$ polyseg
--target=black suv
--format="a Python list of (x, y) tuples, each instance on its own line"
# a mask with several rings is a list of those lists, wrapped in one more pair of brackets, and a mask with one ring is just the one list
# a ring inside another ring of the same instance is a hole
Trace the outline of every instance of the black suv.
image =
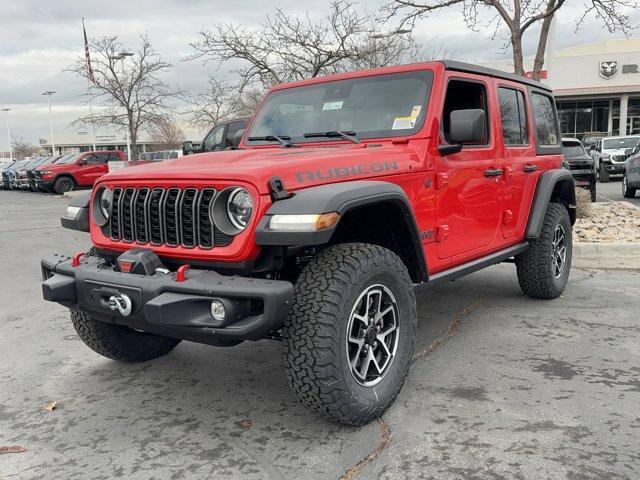
[(588, 189), (591, 194), (591, 201), (596, 202), (596, 169), (594, 160), (591, 156), (587, 154), (581, 142), (574, 138), (562, 138), (562, 153), (568, 165), (567, 166), (571, 172), (577, 187)]
[(199, 148), (196, 148), (190, 140), (183, 143), (183, 155), (224, 150), (235, 148), (236, 136), (241, 136), (250, 119), (248, 118), (238, 118), (217, 124), (209, 130)]

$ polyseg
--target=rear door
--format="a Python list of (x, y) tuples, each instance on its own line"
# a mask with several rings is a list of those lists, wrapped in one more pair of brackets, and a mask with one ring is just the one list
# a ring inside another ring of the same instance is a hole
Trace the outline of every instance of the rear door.
[(516, 83), (507, 82), (500, 80), (496, 80), (497, 88), (496, 92), (500, 111), (501, 128), (499, 134), (502, 140), (504, 164), (502, 211), (502, 233), (504, 238), (509, 238), (524, 230), (528, 216), (530, 201), (535, 191), (540, 165), (535, 152), (535, 147), (528, 105), (526, 88)]
[(491, 120), (497, 118), (497, 112), (493, 112), (491, 106), (496, 105), (491, 80), (485, 77), (470, 75), (463, 78), (450, 74), (447, 79), (447, 90), (441, 117), (441, 143), (451, 143), (449, 136), (450, 115), (452, 111), (464, 109), (483, 109), (486, 114), (486, 133), (484, 141), (476, 145), (464, 145), (462, 151), (456, 154), (440, 157), (435, 161), (437, 194), (436, 201), (437, 210), (436, 249), (438, 257), (443, 259), (452, 258), (453, 263), (460, 263), (468, 259), (481, 256), (492, 248), (499, 228), (501, 213), (502, 162), (496, 144), (495, 130), (497, 125)]

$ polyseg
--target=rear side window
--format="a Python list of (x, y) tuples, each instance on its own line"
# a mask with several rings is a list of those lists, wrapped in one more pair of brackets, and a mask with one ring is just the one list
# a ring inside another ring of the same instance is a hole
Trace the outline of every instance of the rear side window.
[(553, 146), (558, 145), (558, 141), (557, 120), (552, 97), (534, 92), (531, 95), (532, 110), (535, 119), (536, 133), (536, 141), (539, 146)]
[(528, 130), (527, 117), (525, 107), (524, 95), (522, 91), (514, 89), (502, 87), (498, 89), (499, 103), (501, 115), (503, 137), (505, 145), (524, 145), (528, 144)]

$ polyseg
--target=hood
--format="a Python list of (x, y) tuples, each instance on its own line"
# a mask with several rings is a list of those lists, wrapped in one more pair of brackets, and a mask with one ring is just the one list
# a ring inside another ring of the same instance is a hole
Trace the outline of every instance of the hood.
[(65, 170), (69, 169), (71, 166), (75, 165), (74, 163), (68, 164), (59, 164), (54, 163), (50, 164), (40, 165), (35, 168), (35, 170), (41, 171), (46, 170), (56, 171)]
[(191, 155), (156, 163), (135, 166), (112, 172), (101, 177), (100, 181), (137, 180), (168, 180), (177, 178), (197, 181), (210, 180), (247, 182), (254, 185), (261, 194), (268, 194), (268, 180), (275, 176), (280, 177), (288, 191), (315, 185), (402, 173), (409, 168), (409, 164), (418, 161), (418, 155), (413, 147), (406, 145), (377, 145), (355, 144), (320, 147), (282, 148), (269, 148), (214, 152)]

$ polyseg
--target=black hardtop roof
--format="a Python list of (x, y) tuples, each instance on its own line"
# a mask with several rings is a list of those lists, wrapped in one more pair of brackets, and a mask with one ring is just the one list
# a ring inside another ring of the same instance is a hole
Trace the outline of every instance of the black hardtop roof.
[(552, 93), (552, 89), (548, 86), (542, 83), (526, 77), (498, 70), (458, 61), (448, 60), (443, 60), (442, 62), (447, 70), (459, 71), (469, 73), (484, 75), (493, 77), (506, 79), (512, 81), (532, 86)]

